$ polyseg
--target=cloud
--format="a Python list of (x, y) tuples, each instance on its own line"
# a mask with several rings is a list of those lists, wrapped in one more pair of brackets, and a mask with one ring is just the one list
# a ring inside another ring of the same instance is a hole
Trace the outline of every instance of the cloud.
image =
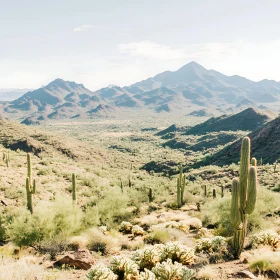
[(77, 27), (73, 29), (73, 32), (79, 32), (94, 28), (97, 26), (91, 25), (83, 25), (78, 27)]
[(198, 44), (194, 44), (188, 45), (184, 47), (173, 47), (165, 45), (161, 45), (150, 41), (143, 41), (139, 42), (124, 44), (118, 44), (118, 50), (122, 53), (126, 53), (132, 56), (144, 57), (162, 60), (188, 59), (194, 59), (203, 57), (208, 56), (223, 55), (227, 54), (233, 50), (231, 45), (215, 43)]
[(168, 60), (184, 58), (186, 56), (185, 55), (184, 51), (178, 48), (172, 48), (168, 46), (162, 45), (148, 41), (142, 41), (142, 42), (123, 44), (118, 45), (118, 47), (119, 51), (123, 53), (127, 53), (133, 56), (139, 56), (150, 57), (162, 60)]

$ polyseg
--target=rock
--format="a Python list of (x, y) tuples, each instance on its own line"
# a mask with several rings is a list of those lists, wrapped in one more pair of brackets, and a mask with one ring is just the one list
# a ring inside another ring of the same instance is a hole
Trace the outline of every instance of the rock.
[(2, 200), (0, 201), (2, 205), (3, 203), (4, 206), (8, 206), (8, 205), (5, 200)]
[(257, 279), (254, 274), (247, 270), (243, 270), (243, 271), (238, 272), (234, 275), (244, 278), (255, 279)]
[(60, 259), (53, 263), (53, 266), (58, 266), (67, 265), (80, 269), (87, 270), (91, 268), (91, 267), (95, 262), (95, 261), (89, 250), (85, 249), (80, 249), (75, 252), (70, 254), (70, 253), (64, 256)]

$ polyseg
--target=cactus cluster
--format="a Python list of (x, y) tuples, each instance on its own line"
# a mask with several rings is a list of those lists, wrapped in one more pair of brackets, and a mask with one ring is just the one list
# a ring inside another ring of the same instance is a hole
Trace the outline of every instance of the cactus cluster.
[(135, 236), (142, 236), (146, 234), (144, 233), (146, 233), (142, 227), (138, 225), (134, 225), (131, 230), (131, 233)]
[(194, 249), (187, 247), (176, 242), (169, 242), (164, 245), (162, 244), (157, 244), (153, 246), (138, 250), (134, 253), (132, 259), (137, 263), (141, 270), (145, 269), (150, 269), (157, 264), (167, 260), (167, 259), (171, 259), (174, 263), (176, 261), (184, 265), (190, 265), (194, 263)]
[(122, 232), (126, 234), (128, 234), (132, 232), (132, 228), (133, 226), (130, 222), (122, 221), (118, 228), (120, 232)]
[(186, 177), (185, 173), (183, 176), (183, 170), (182, 166), (180, 166), (180, 170), (179, 177), (177, 179), (177, 205), (179, 209), (183, 204), (184, 202), (184, 194), (186, 181)]
[(118, 279), (136, 279), (132, 277), (136, 277), (139, 275), (138, 266), (133, 260), (120, 256), (116, 256), (112, 258), (110, 263), (110, 267), (114, 274), (118, 275)]
[(27, 153), (27, 173), (26, 184), (27, 202), (27, 207), (31, 214), (33, 214), (34, 211), (33, 206), (33, 196), (35, 193), (36, 189), (36, 185), (35, 178), (32, 183), (32, 168), (31, 157), (30, 153)]
[(232, 182), (232, 190), (231, 217), (231, 222), (234, 228), (233, 248), (235, 257), (239, 258), (244, 245), (244, 242), (247, 231), (247, 223), (248, 215), (254, 211), (256, 201), (257, 187), (257, 160), (253, 157), (250, 163), (250, 137), (244, 137), (242, 141), (241, 152), (240, 166), (239, 173), (239, 179), (234, 178)]
[(161, 280), (167, 279), (190, 280), (194, 276), (195, 272), (195, 271), (184, 266), (180, 263), (176, 262), (173, 263), (171, 259), (167, 259), (167, 260), (161, 263), (158, 263), (152, 270), (152, 271), (156, 277), (156, 279), (163, 279)]
[(93, 280), (117, 280), (117, 275), (114, 274), (112, 270), (111, 270), (103, 264), (97, 264), (92, 267), (90, 271), (86, 276), (88, 279)]
[(103, 265), (94, 265), (91, 270), (87, 275), (87, 278), (91, 280), (102, 280), (107, 279), (112, 280), (119, 279), (130, 280), (134, 279), (145, 280), (153, 280), (157, 279), (162, 280), (188, 280), (192, 278), (195, 273), (196, 272), (185, 265), (190, 265), (194, 263), (194, 250), (178, 243), (171, 242), (164, 245), (159, 244), (136, 251), (131, 258), (116, 256), (111, 259), (110, 265), (109, 269)]
[(196, 243), (195, 247), (195, 251), (199, 253), (202, 252), (210, 253), (215, 252), (223, 252), (227, 251), (227, 243), (225, 238), (221, 236), (216, 236), (212, 238), (205, 238), (199, 239)]
[(166, 228), (174, 228), (184, 232), (184, 233), (189, 234), (190, 226), (181, 222), (171, 221), (166, 223)]
[(266, 245), (270, 246), (274, 248), (278, 248), (280, 245), (280, 234), (279, 236), (276, 232), (269, 230), (267, 230), (253, 235), (250, 239), (251, 239), (251, 245), (255, 247), (256, 247), (259, 245)]

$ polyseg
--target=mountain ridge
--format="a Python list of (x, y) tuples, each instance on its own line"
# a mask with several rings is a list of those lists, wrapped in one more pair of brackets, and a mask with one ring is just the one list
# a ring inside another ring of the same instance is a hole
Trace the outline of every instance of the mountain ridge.
[[(147, 79), (124, 87), (116, 86), (107, 87), (94, 91), (87, 89), (84, 85), (69, 81), (65, 81), (59, 78), (40, 88), (26, 93), (16, 100), (2, 104), (2, 110), (7, 116), (15, 114), (25, 117), (39, 117), (39, 115), (44, 115), (51, 116), (55, 115), (59, 118), (70, 118), (78, 114), (83, 114), (95, 108), (99, 105), (106, 105), (117, 108), (122, 107), (130, 109), (139, 108), (145, 108), (157, 113), (170, 113), (176, 110), (183, 111), (187, 108), (191, 108), (192, 111), (219, 107), (224, 109), (224, 112), (229, 111), (235, 112), (253, 106), (257, 107), (262, 106), (264, 102), (268, 107), (275, 106), (280, 103), (280, 82), (266, 79), (256, 82), (237, 75), (228, 76), (212, 69), (208, 70), (199, 64), (193, 61), (183, 66), (175, 71), (165, 71)], [(101, 107), (106, 110), (110, 107)]]

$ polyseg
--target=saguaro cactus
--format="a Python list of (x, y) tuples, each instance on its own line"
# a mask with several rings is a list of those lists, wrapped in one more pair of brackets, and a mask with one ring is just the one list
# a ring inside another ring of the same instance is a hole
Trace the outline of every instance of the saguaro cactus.
[(36, 188), (36, 183), (34, 178), (33, 183), (32, 185), (32, 173), (31, 160), (31, 156), (28, 152), (27, 157), (27, 173), (26, 184), (27, 202), (27, 207), (29, 211), (33, 214), (33, 195), (35, 194)]
[(254, 209), (256, 201), (257, 185), (257, 170), (256, 168), (257, 162), (254, 157), (251, 162), (252, 165), (250, 166), (250, 137), (244, 137), (242, 143), (241, 150), (241, 154), (239, 176), (239, 180), (236, 178), (233, 179), (232, 186), (231, 220), (232, 224), (235, 230), (233, 244), (235, 257), (239, 258), (244, 245), (244, 242), (247, 231), (247, 223), (248, 215), (252, 213)]
[(75, 207), (77, 205), (76, 192), (76, 176), (74, 172), (72, 175), (72, 198), (73, 206)]
[(216, 196), (216, 190), (217, 189), (213, 188), (213, 197), (215, 200)]
[(149, 201), (150, 202), (154, 201), (153, 200), (153, 191), (151, 187), (150, 186), (148, 195)]
[(9, 153), (3, 152), (3, 160), (7, 167), (9, 167), (10, 158)]
[(179, 209), (183, 204), (184, 202), (184, 194), (186, 181), (186, 177), (187, 176), (183, 175), (183, 170), (182, 166), (180, 166), (180, 170), (179, 177), (177, 179), (177, 205)]

